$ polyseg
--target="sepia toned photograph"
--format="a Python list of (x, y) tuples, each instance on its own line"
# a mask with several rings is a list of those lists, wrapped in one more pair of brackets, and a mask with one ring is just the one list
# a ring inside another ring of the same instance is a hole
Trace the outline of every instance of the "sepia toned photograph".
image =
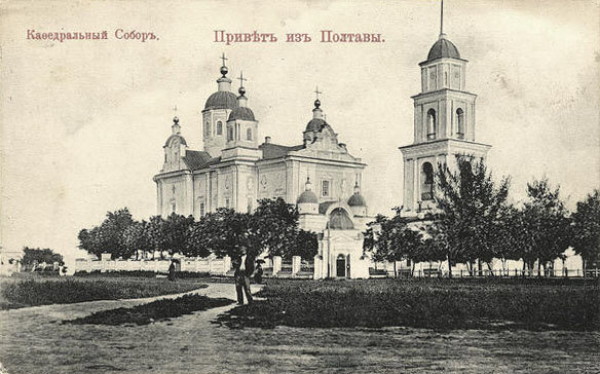
[(193, 373), (600, 373), (600, 2), (596, 0), (323, 0), (43, 1), (0, 0), (0, 374)]

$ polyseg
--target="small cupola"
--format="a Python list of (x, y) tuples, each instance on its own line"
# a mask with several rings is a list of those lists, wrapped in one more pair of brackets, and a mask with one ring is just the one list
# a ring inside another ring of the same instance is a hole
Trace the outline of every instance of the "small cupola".
[(367, 204), (365, 199), (360, 192), (360, 188), (357, 181), (354, 187), (354, 194), (349, 198), (347, 202), (355, 216), (367, 216)]
[(298, 197), (297, 201), (297, 205), (299, 214), (318, 214), (318, 207), (319, 203), (318, 198), (312, 190), (312, 184), (308, 176), (305, 185), (305, 191)]

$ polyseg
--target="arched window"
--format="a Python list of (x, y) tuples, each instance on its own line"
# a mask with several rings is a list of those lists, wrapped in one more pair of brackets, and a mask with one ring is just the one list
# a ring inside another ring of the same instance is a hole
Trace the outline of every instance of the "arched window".
[(436, 113), (434, 109), (430, 109), (427, 113), (427, 139), (431, 140), (436, 138)]
[(233, 141), (234, 139), (234, 135), (233, 126), (228, 124), (227, 127), (227, 141)]
[(217, 135), (222, 135), (223, 131), (223, 123), (220, 121), (218, 121), (217, 124)]
[(252, 129), (250, 128), (248, 128), (246, 132), (246, 137), (248, 141), (251, 141), (252, 139)]
[(422, 166), (421, 179), (421, 201), (433, 200), (433, 196), (434, 174), (432, 164), (426, 161)]
[(459, 107), (456, 111), (457, 125), (457, 134), (459, 139), (463, 139), (464, 138), (465, 130), (465, 126), (464, 111), (460, 108)]
[(205, 137), (210, 137), (211, 133), (211, 131), (210, 122), (207, 121), (206, 123), (205, 121), (204, 132)]

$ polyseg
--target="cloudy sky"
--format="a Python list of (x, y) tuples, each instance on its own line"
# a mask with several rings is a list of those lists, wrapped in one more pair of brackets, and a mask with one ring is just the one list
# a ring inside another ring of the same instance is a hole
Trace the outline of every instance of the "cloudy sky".
[[(99, 224), (106, 212), (127, 206), (138, 220), (156, 213), (156, 193), (152, 177), (161, 168), (163, 143), (168, 136), (175, 106), (190, 149), (201, 149), (200, 113), (208, 96), (216, 89), (221, 52), (226, 54), (232, 79), (243, 69), (250, 105), (260, 123), (260, 137), (272, 136), (273, 142), (290, 145), (301, 143), (303, 129), (311, 117), (315, 85), (323, 91), (321, 101), (328, 120), (352, 154), (368, 163), (362, 187), (372, 213), (390, 214), (390, 208), (402, 202), (402, 161), (398, 147), (413, 143), (413, 105), (410, 96), (420, 92), (419, 64), (439, 35), (439, 1), (248, 1), (120, 1), (38, 2), (20, 1), (2, 2), (1, 43), (1, 246), (12, 251), (27, 246), (50, 247), (72, 257), (76, 252), (78, 230)], [(553, 184), (559, 184), (570, 207), (600, 184), (600, 26), (598, 1), (542, 1), (538, 0), (490, 1), (446, 0), (444, 30), (468, 62), (467, 89), (477, 95), (477, 141), (493, 145), (488, 162), (495, 176), (511, 175), (513, 200), (522, 198), (527, 181), (547, 176)], [(320, 30), (383, 34), (384, 43), (319, 43)], [(280, 38), (278, 43), (215, 43), (213, 31), (275, 33)], [(27, 29), (43, 32), (81, 32), (108, 31), (109, 40), (27, 40)], [(116, 29), (154, 32), (160, 40), (144, 42), (115, 39)], [(311, 34), (311, 43), (285, 43), (285, 33)]]

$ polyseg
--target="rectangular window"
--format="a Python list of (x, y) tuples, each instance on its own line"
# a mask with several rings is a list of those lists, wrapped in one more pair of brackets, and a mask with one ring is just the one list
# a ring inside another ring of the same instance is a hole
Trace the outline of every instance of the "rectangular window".
[(330, 185), (329, 181), (325, 180), (326, 181), (322, 181), (322, 196), (329, 196), (329, 189)]
[(200, 217), (204, 217), (205, 213), (205, 205), (204, 203), (200, 203)]
[(230, 207), (230, 199), (228, 198), (227, 197), (225, 207), (229, 209)]

